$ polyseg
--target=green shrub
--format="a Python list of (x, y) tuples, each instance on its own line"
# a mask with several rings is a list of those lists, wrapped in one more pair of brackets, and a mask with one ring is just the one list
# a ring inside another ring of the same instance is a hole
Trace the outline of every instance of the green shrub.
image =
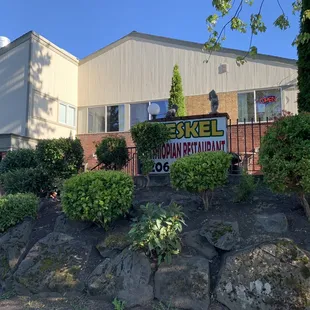
[(21, 169), (10, 171), (0, 176), (0, 181), (4, 190), (6, 194), (27, 193), (33, 193), (37, 195), (45, 192), (51, 189), (52, 185), (52, 180), (49, 174), (45, 171), (40, 168), (21, 168)]
[(225, 184), (228, 176), (228, 172), (231, 162), (231, 155), (218, 150), (217, 152), (211, 152), (199, 153), (185, 157), (179, 159), (172, 164), (170, 176), (173, 187), (180, 190), (184, 190), (195, 193), (199, 193), (203, 201), (205, 208), (208, 209), (211, 202), (209, 196), (213, 197), (213, 192), (216, 188)]
[(25, 217), (31, 217), (35, 218), (37, 214), (38, 206), (38, 201), (37, 197), (33, 194), (27, 193), (29, 194), (22, 194), (21, 193), (14, 195), (10, 195), (4, 196), (0, 198), (0, 232), (4, 232), (10, 227), (15, 225), (23, 221)]
[(9, 171), (16, 170), (22, 168), (33, 168), (37, 167), (36, 154), (36, 150), (32, 149), (20, 149), (16, 150), (7, 152), (5, 157), (0, 163), (0, 173), (5, 173)]
[(131, 128), (131, 132), (132, 138), (137, 148), (138, 156), (142, 164), (142, 174), (147, 175), (152, 171), (154, 163), (153, 158), (153, 153), (157, 148), (161, 146), (169, 140), (170, 134), (169, 130), (167, 126), (161, 123), (142, 122), (137, 124)]
[(310, 114), (302, 113), (298, 115), (285, 117), (278, 120), (269, 127), (265, 136), (263, 137), (259, 154), (259, 162), (262, 167), (265, 181), (275, 193), (296, 193), (299, 197), (307, 215), (310, 221), (310, 210), (309, 205), (306, 199), (306, 194), (310, 193)]
[(127, 163), (129, 159), (127, 146), (124, 138), (114, 137), (109, 137), (103, 139), (97, 147), (96, 149), (96, 153), (99, 163), (103, 163), (105, 169), (110, 170), (121, 170)]
[(258, 183), (258, 182), (255, 181), (255, 177), (254, 176), (249, 174), (245, 171), (243, 171), (241, 176), (239, 185), (237, 186), (236, 193), (235, 202), (242, 202), (248, 200), (253, 194), (257, 187)]
[(79, 139), (63, 138), (58, 139), (40, 140), (37, 146), (37, 156), (38, 162), (42, 168), (50, 174), (50, 175), (55, 176), (62, 178), (67, 178), (79, 172), (78, 171), (82, 168), (84, 153), (81, 143)]
[(116, 298), (115, 297), (112, 303), (114, 307), (114, 310), (124, 310), (125, 308), (125, 302), (121, 301)]
[(145, 250), (146, 254), (152, 257), (157, 257), (160, 264), (164, 260), (168, 262), (170, 261), (173, 254), (179, 254), (181, 250), (180, 233), (182, 230), (182, 224), (184, 224), (184, 215), (181, 211), (181, 207), (175, 204), (173, 204), (167, 207), (161, 207), (163, 206), (149, 203), (149, 204), (140, 207), (143, 213), (140, 219), (132, 225), (129, 235), (133, 242), (132, 247), (135, 249), (141, 249)]
[(131, 206), (133, 195), (133, 182), (132, 178), (123, 172), (113, 171), (97, 171), (93, 172), (88, 172), (77, 175), (69, 179), (64, 182), (62, 197), (62, 204), (64, 212), (72, 219), (76, 220), (91, 221), (100, 224), (105, 227), (111, 222), (120, 216), (125, 215)]

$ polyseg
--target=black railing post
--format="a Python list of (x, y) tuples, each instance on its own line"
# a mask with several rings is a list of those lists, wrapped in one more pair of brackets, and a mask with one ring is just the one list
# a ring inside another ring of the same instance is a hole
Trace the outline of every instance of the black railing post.
[(247, 150), (247, 146), (246, 131), (246, 119), (244, 119), (244, 141), (245, 149), (244, 149), (246, 161), (246, 171), (248, 171), (248, 165)]

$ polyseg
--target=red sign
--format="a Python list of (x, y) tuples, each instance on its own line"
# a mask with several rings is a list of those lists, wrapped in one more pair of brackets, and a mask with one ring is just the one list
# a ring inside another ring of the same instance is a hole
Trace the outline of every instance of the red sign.
[(266, 96), (264, 97), (263, 97), (257, 100), (258, 103), (265, 104), (272, 103), (277, 101), (277, 97), (275, 96)]

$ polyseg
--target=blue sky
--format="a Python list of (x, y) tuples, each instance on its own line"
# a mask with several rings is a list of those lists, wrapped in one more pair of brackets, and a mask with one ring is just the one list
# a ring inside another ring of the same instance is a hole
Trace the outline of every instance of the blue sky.
[[(0, 34), (8, 37), (13, 40), (32, 29), (76, 56), (82, 58), (111, 43), (134, 30), (141, 32), (169, 37), (196, 42), (205, 42), (208, 37), (205, 21), (206, 17), (214, 12), (211, 5), (211, 0), (143, 0), (55, 0), (51, 1), (33, 0), (0, 0)], [(254, 38), (253, 44), (257, 46), (260, 53), (291, 58), (296, 58), (296, 48), (291, 45), (299, 29), (298, 17), (291, 14), (291, 0), (280, 0), (285, 11), (291, 21), (291, 28), (285, 32), (275, 29), (272, 25), (276, 17), (281, 13), (276, 0), (268, 0), (263, 10), (264, 19), (269, 29), (266, 33)], [(240, 49), (248, 49), (249, 35), (241, 35), (234, 32), (226, 32), (227, 39), (224, 44), (225, 47)], [(246, 8), (242, 11), (242, 16), (248, 16), (252, 9)]]

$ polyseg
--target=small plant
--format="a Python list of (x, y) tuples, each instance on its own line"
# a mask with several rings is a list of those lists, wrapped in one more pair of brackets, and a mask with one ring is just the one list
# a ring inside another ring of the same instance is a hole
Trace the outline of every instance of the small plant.
[(132, 178), (128, 175), (122, 172), (116, 171), (96, 171), (94, 172), (86, 172), (75, 176), (65, 181), (63, 187), (62, 200), (63, 210), (70, 218), (75, 220), (90, 221), (97, 223), (105, 227), (114, 220), (120, 216), (124, 216), (131, 207), (134, 187)]
[(297, 115), (284, 117), (273, 123), (268, 129), (262, 140), (259, 155), (259, 163), (262, 167), (265, 181), (274, 192), (279, 193), (295, 193), (297, 194), (304, 209), (307, 217), (310, 221), (310, 208), (307, 196), (310, 192), (310, 113), (302, 113)]
[(40, 140), (38, 143), (36, 150), (37, 150), (37, 159), (40, 166), (47, 172), (52, 176), (60, 178), (68, 178), (75, 174), (79, 172), (82, 167), (84, 155), (84, 151), (82, 147), (81, 143), (79, 139), (63, 138), (58, 139)]
[(4, 232), (9, 228), (23, 221), (25, 217), (29, 216), (35, 218), (37, 214), (38, 206), (38, 201), (37, 197), (33, 194), (28, 193), (28, 194), (7, 195), (0, 198), (0, 232)]
[(130, 237), (133, 242), (132, 247), (135, 249), (143, 249), (148, 256), (158, 259), (159, 264), (163, 261), (170, 262), (173, 254), (179, 254), (181, 250), (180, 235), (182, 229), (182, 225), (185, 225), (183, 212), (181, 212), (181, 207), (175, 204), (165, 207), (155, 204), (149, 203), (144, 206), (140, 206), (143, 213), (141, 217), (137, 222), (133, 224), (129, 234)]
[(173, 69), (173, 75), (171, 85), (169, 103), (169, 109), (173, 108), (175, 104), (178, 108), (177, 112), (177, 116), (186, 116), (185, 99), (183, 94), (182, 79), (180, 74), (178, 65), (175, 65)]
[(236, 193), (235, 202), (243, 202), (247, 200), (252, 196), (254, 192), (257, 188), (258, 184), (259, 183), (255, 181), (255, 177), (254, 176), (249, 174), (245, 171), (243, 171), (241, 176), (239, 185), (237, 186)]
[(103, 139), (97, 147), (96, 149), (96, 153), (99, 163), (104, 163), (104, 169), (109, 170), (121, 170), (127, 163), (129, 159), (127, 147), (126, 142), (124, 138), (114, 137), (109, 137)]
[(33, 168), (37, 167), (36, 152), (36, 150), (32, 149), (17, 149), (19, 150), (10, 151), (6, 153), (6, 155), (0, 164), (0, 173), (4, 173), (15, 170), (23, 168)]
[(231, 162), (231, 155), (220, 151), (216, 152), (211, 152), (199, 153), (182, 158), (179, 159), (172, 164), (170, 176), (173, 187), (179, 190), (184, 190), (195, 193), (198, 193), (202, 198), (205, 208), (208, 209), (211, 204), (214, 190), (218, 187), (223, 186), (227, 180), (228, 176), (228, 172)]
[(27, 193), (33, 193), (39, 195), (46, 192), (51, 189), (52, 185), (52, 180), (50, 176), (47, 172), (40, 168), (20, 168), (22, 169), (14, 170), (10, 171), (1, 175), (0, 176), (0, 181), (3, 188), (6, 194)]
[(131, 132), (132, 138), (137, 148), (138, 156), (142, 164), (142, 174), (147, 175), (152, 171), (154, 163), (153, 159), (153, 153), (161, 146), (169, 140), (170, 134), (169, 130), (167, 126), (161, 123), (144, 122), (135, 125), (131, 128)]
[(116, 298), (115, 297), (112, 303), (114, 306), (114, 310), (124, 310), (125, 308), (125, 302), (121, 301)]
[(159, 304), (153, 307), (153, 310), (175, 310), (175, 308), (170, 305), (171, 304), (166, 305), (161, 302), (159, 302)]

